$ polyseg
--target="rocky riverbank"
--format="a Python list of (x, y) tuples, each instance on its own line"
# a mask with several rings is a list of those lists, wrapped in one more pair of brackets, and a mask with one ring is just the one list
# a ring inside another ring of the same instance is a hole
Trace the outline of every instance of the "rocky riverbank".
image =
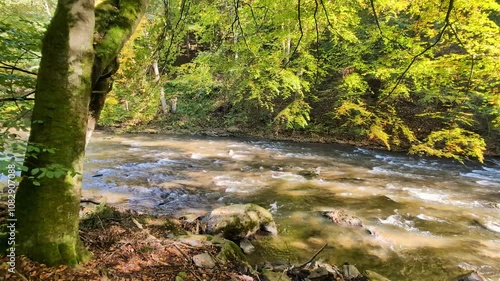
[[(377, 273), (376, 269), (361, 271), (354, 265), (347, 263), (337, 265), (321, 262), (322, 251), (329, 245), (324, 245), (308, 260), (296, 265), (284, 260), (262, 261), (251, 265), (245, 254), (256, 250), (252, 243), (266, 235), (278, 235), (279, 231), (270, 213), (262, 207), (252, 204), (236, 204), (215, 209), (204, 217), (183, 216), (178, 218), (145, 215), (104, 206), (82, 208), (81, 239), (94, 255), (93, 259), (75, 268), (63, 266), (52, 268), (32, 261), (25, 257), (17, 257), (16, 273), (8, 273), (5, 266), (0, 267), (0, 280), (158, 280), (193, 281), (211, 280), (246, 281), (313, 281), (362, 280), (385, 281), (389, 279)], [(342, 227), (364, 227), (359, 219), (340, 210), (330, 210), (319, 213)], [(479, 281), (488, 280), (475, 272), (449, 279), (455, 281)], [(0, 261), (4, 266), (6, 261), (3, 257)]]

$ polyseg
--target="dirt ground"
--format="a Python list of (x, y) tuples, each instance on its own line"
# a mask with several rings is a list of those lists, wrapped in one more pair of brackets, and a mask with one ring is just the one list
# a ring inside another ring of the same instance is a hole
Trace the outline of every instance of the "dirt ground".
[(207, 245), (188, 245), (173, 239), (174, 235), (181, 233), (190, 226), (180, 221), (170, 220), (166, 218), (152, 217), (125, 212), (112, 211), (108, 210), (81, 221), (80, 236), (85, 245), (93, 254), (92, 259), (73, 268), (65, 266), (51, 267), (35, 262), (22, 256), (16, 258), (16, 273), (8, 272), (7, 258), (0, 258), (0, 280), (18, 281), (35, 280), (97, 280), (101, 281), (110, 280), (149, 280), (198, 281), (225, 280), (238, 281), (255, 280), (250, 277), (241, 273), (241, 266), (229, 263), (225, 264), (215, 258), (216, 266), (211, 269), (198, 267), (191, 261), (194, 255), (206, 252), (215, 257), (218, 251), (215, 246)]

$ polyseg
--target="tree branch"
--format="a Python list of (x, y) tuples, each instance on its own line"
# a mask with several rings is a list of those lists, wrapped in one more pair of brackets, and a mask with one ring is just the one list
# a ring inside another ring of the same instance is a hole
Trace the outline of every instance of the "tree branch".
[(35, 91), (32, 91), (20, 97), (0, 98), (0, 102), (13, 101), (34, 100), (34, 98), (29, 98), (27, 97), (35, 93)]
[(375, 7), (374, 2), (374, 0), (370, 0), (370, 1), (372, 12), (374, 16), (375, 22), (380, 33), (381, 37), (389, 41), (390, 42), (392, 42), (399, 46), (402, 50), (408, 50), (408, 48), (404, 46), (395, 40), (387, 37), (383, 32), (381, 28), (381, 26), (378, 17)]
[(319, 69), (319, 64), (320, 60), (319, 51), (319, 30), (317, 16), (319, 5), (318, 0), (315, 0), (315, 4), (314, 17), (315, 26), (316, 40), (316, 54), (317, 58), (316, 63), (315, 81), (315, 85), (316, 87), (318, 83)]
[(333, 26), (329, 18), (329, 16), (325, 5), (323, 1), (324, 0), (320, 0), (321, 5), (324, 12), (325, 16), (327, 20), (328, 25), (332, 28), (333, 28)]
[(297, 43), (293, 51), (290, 55), (288, 60), (284, 66), (285, 69), (290, 62), (291, 61), (290, 58), (292, 58), (295, 53), (296, 53), (304, 34), (303, 31), (301, 17), (301, 0), (297, 0), (297, 15), (300, 33), (301, 34)]
[(450, 24), (449, 20), (453, 6), (454, 0), (449, 0), (449, 4), (447, 13), (445, 19), (445, 24), (440, 31), (435, 41), (435, 42), (428, 46), (422, 51), (413, 57), (410, 63), (406, 68), (400, 75), (397, 80), (396, 83), (391, 90), (385, 97), (381, 98), (377, 104), (378, 105), (385, 101), (388, 97), (392, 95), (396, 89), (400, 84), (411, 67), (420, 56), (424, 54), (436, 45), (441, 39), (446, 29)]
[(10, 65), (3, 62), (0, 62), (0, 63), (5, 66), (0, 66), (0, 68), (5, 69), (18, 71), (32, 75), (37, 75), (37, 73), (23, 69), (19, 68), (15, 66)]
[(239, 28), (241, 32), (241, 35), (246, 46), (249, 51), (253, 54), (253, 53), (248, 44), (246, 38), (245, 34), (243, 30), (239, 16), (239, 11), (238, 13), (239, 5), (239, 0), (234, 0), (235, 12), (235, 18), (233, 22), (232, 27), (233, 29), (234, 24), (237, 23)]

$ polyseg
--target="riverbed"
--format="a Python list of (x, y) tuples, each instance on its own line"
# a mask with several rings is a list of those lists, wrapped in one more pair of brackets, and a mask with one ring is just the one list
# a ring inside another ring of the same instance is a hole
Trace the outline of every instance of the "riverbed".
[[(325, 243), (330, 244), (319, 256), (326, 262), (341, 264), (347, 261), (362, 270), (373, 270), (393, 280), (444, 280), (470, 270), (475, 270), (495, 281), (500, 278), (500, 159), (487, 158), (483, 165), (471, 162), (461, 163), (444, 159), (422, 158), (399, 153), (356, 148), (348, 145), (298, 143), (238, 138), (179, 136), (155, 134), (128, 134), (118, 135), (96, 132), (87, 150), (84, 168), (84, 195), (109, 204), (142, 212), (178, 216), (186, 214), (202, 215), (214, 208), (228, 204), (253, 202), (271, 210), (279, 228), (279, 237), (261, 237), (256, 244), (259, 250), (249, 258), (253, 261), (288, 260), (293, 263), (305, 262)], [(337, 226), (320, 215), (320, 211), (342, 209), (361, 219), (366, 229)]]

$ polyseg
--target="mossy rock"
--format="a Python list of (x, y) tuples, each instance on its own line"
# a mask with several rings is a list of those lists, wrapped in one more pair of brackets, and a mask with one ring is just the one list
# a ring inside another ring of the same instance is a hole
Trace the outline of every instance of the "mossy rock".
[(224, 238), (236, 241), (238, 241), (253, 235), (259, 231), (263, 231), (275, 235), (277, 234), (277, 228), (271, 213), (267, 210), (255, 204), (235, 204), (214, 209), (203, 221), (205, 225), (208, 233), (216, 235), (221, 234)]
[(220, 247), (220, 251), (217, 257), (221, 262), (225, 263), (230, 262), (234, 262), (243, 264), (247, 264), (248, 262), (247, 258), (244, 254), (239, 246), (233, 242), (229, 240), (223, 238), (217, 237), (212, 238), (212, 243), (216, 246)]

